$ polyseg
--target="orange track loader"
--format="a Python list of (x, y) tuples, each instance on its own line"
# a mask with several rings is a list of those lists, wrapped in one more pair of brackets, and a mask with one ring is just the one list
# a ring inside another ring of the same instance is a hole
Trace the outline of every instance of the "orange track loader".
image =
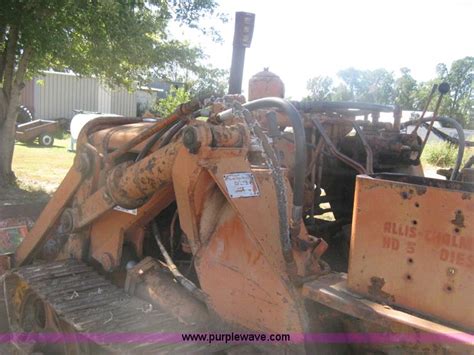
[[(135, 353), (234, 352), (243, 350), (242, 344), (151, 342), (114, 342), (95, 337), (99, 333), (220, 333), (225, 332), (290, 334), (301, 341), (247, 344), (252, 352), (327, 353), (472, 353), (473, 309), (474, 200), (471, 167), (461, 168), (463, 135), (459, 129), (460, 157), (448, 180), (424, 178), (419, 159), (424, 144), (416, 129), (409, 133), (401, 130), (401, 111), (395, 107), (369, 104), (328, 102), (291, 102), (267, 95), (283, 95), (282, 81), (267, 70), (252, 78), (248, 103), (240, 95), (230, 95), (206, 104), (196, 100), (180, 105), (171, 116), (151, 122), (138, 118), (105, 117), (88, 122), (82, 129), (73, 166), (10, 260), (11, 268), (3, 277), (10, 331), (16, 334), (62, 333), (71, 335), (68, 342), (29, 342), (20, 337), (12, 341), (25, 352), (81, 354), (100, 352)], [(393, 112), (392, 122), (381, 121), (382, 112)], [(421, 119), (418, 126), (432, 120)]]

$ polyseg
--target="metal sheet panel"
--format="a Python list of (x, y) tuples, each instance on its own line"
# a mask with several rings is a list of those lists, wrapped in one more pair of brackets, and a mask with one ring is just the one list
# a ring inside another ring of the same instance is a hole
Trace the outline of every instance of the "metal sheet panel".
[(35, 119), (48, 119), (67, 118), (71, 119), (75, 114), (72, 110), (79, 110), (95, 112), (110, 113), (132, 117), (136, 116), (137, 106), (136, 94), (125, 89), (110, 90), (100, 84), (98, 79), (92, 78), (80, 77), (74, 74), (51, 72), (44, 72), (42, 76), (34, 79), (27, 85), (22, 97), (22, 102), (27, 103), (29, 108), (34, 104)]
[(469, 184), (453, 183), (440, 180), (411, 177), (372, 178), (367, 176), (357, 176), (348, 279), (348, 287), (352, 290), (380, 302), (396, 305), (441, 319), (449, 323), (469, 329), (474, 329), (474, 308), (471, 301), (474, 291), (474, 203), (473, 186)]
[(136, 97), (136, 93), (130, 92), (125, 89), (119, 89), (112, 91), (111, 96), (111, 113), (125, 116), (130, 117), (135, 117), (137, 108)]
[[(331, 316), (341, 318), (341, 313), (351, 316), (347, 321), (348, 328), (358, 331), (344, 334), (346, 341), (351, 342), (351, 337), (353, 342), (361, 344), (361, 339), (365, 337), (372, 345), (369, 350), (364, 345), (360, 348), (354, 344), (354, 354), (453, 354), (473, 354), (474, 344), (472, 340), (473, 335), (455, 328), (440, 324), (432, 319), (413, 314), (375, 302), (355, 294), (347, 289), (347, 274), (333, 272), (303, 284), (302, 291), (303, 296), (333, 310), (332, 314), (322, 313), (324, 318), (319, 319), (327, 319)], [(321, 317), (321, 313), (314, 316)]]
[(98, 88), (97, 79), (80, 77), (73, 74), (50, 72), (44, 72), (44, 75), (35, 80), (35, 106), (36, 118), (41, 119), (70, 118), (74, 116), (74, 109), (90, 111), (97, 111), (98, 101)]
[(112, 112), (111, 107), (111, 94), (110, 90), (109, 90), (102, 85), (99, 85), (98, 90), (98, 107), (97, 111), (101, 113), (110, 113)]

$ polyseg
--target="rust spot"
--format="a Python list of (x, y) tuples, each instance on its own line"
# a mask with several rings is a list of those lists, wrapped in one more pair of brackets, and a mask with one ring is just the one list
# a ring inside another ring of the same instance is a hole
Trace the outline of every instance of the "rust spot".
[(411, 199), (411, 195), (410, 193), (406, 191), (402, 191), (400, 194), (403, 200), (404, 199)]
[(449, 285), (445, 285), (444, 290), (445, 292), (449, 293), (453, 292), (454, 289), (453, 286)]
[(382, 289), (385, 284), (385, 280), (380, 277), (374, 276), (370, 278), (371, 285), (368, 286), (368, 293), (377, 301), (387, 303), (391, 303), (395, 302), (395, 300), (394, 296), (382, 290)]
[(462, 194), (462, 199), (465, 200), (470, 200), (471, 198), (471, 194), (466, 192)]
[(211, 173), (215, 175), (217, 172), (217, 167), (216, 165), (212, 165), (208, 167), (208, 169)]
[(153, 169), (155, 164), (155, 159), (150, 159), (152, 160), (149, 160), (145, 168), (147, 172), (152, 172)]
[(451, 223), (460, 228), (465, 228), (464, 221), (464, 216), (461, 210), (457, 210), (455, 213), (455, 216), (453, 220), (451, 220)]
[(423, 186), (416, 186), (415, 188), (417, 195), (421, 196), (422, 195), (426, 193), (427, 191), (427, 187)]
[(415, 191), (418, 196), (425, 194), (427, 190), (427, 187), (423, 186), (417, 186), (413, 189), (410, 188), (408, 191), (404, 191), (400, 192), (402, 199), (409, 200), (414, 196), (415, 193)]

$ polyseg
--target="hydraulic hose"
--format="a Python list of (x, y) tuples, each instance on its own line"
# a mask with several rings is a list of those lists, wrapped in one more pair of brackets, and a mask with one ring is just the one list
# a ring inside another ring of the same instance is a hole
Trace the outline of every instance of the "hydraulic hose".
[(174, 125), (166, 127), (159, 131), (148, 141), (146, 145), (142, 150), (137, 157), (135, 161), (137, 162), (144, 158), (149, 152), (151, 148), (155, 145), (157, 141), (164, 137), (163, 141), (160, 143), (159, 148), (161, 148), (165, 145), (169, 143), (173, 137), (186, 123), (185, 121), (180, 121)]
[[(248, 109), (243, 109), (243, 115), (246, 121), (253, 130), (254, 134), (261, 140), (262, 146), (267, 156), (267, 164), (270, 169), (275, 188), (277, 204), (277, 209), (279, 217), (279, 223), (280, 239), (286, 264), (290, 264), (294, 263), (292, 252), (291, 237), (290, 239), (287, 210), (287, 198), (285, 188), (284, 177), (277, 157), (274, 150), (269, 142), (267, 137), (258, 123), (253, 117)], [(299, 233), (299, 229), (294, 231)], [(299, 228), (299, 219), (297, 225)]]
[(160, 143), (159, 148), (161, 148), (170, 143), (172, 139), (187, 123), (187, 121), (180, 121), (172, 127), (165, 135), (162, 142)]
[(113, 165), (113, 163), (116, 159), (124, 154), (134, 147), (163, 129), (173, 125), (188, 115), (199, 109), (201, 105), (199, 99), (193, 99), (191, 101), (181, 104), (167, 117), (154, 123), (151, 127), (143, 131), (119, 147), (108, 155), (106, 161), (106, 165)]
[[(457, 130), (458, 136), (458, 152), (455, 165), (452, 172), (450, 179), (452, 181), (456, 179), (459, 173), (463, 158), (465, 147), (466, 145), (464, 131), (461, 125), (455, 120), (451, 118), (447, 117), (431, 117), (429, 118), (425, 118), (413, 121), (407, 122), (404, 126), (412, 125), (416, 124), (418, 126), (421, 124), (429, 122), (436, 121), (444, 122), (450, 124)], [(421, 150), (420, 155), (421, 157), (422, 152)]]
[(152, 231), (156, 242), (165, 260), (166, 265), (176, 280), (180, 284), (187, 290), (195, 296), (196, 298), (205, 303), (207, 298), (206, 294), (191, 281), (182, 275), (175, 264), (163, 245), (161, 241), (159, 230), (156, 222), (152, 222)]
[[(293, 189), (293, 204), (292, 219), (294, 223), (299, 223), (302, 217), (302, 213), (304, 200), (304, 189), (306, 166), (306, 138), (302, 119), (299, 113), (290, 102), (280, 98), (274, 97), (259, 99), (241, 105), (250, 111), (267, 108), (278, 108), (285, 112), (288, 116), (292, 126), (295, 139), (295, 169)], [(232, 110), (227, 110), (219, 114), (221, 121), (231, 117), (232, 117)]]
[(342, 110), (353, 110), (357, 111), (378, 112), (393, 112), (395, 106), (366, 103), (354, 102), (344, 102), (322, 101), (291, 101), (291, 104), (296, 108), (304, 112), (322, 112)]
[(145, 146), (140, 152), (135, 161), (136, 162), (140, 161), (142, 159), (148, 154), (150, 150), (157, 141), (172, 127), (168, 126), (163, 128), (163, 129), (159, 131), (149, 140)]
[[(459, 140), (455, 137), (450, 136), (449, 134), (445, 133), (439, 129), (435, 128), (437, 127), (432, 127), (432, 132), (438, 137), (443, 140), (448, 142), (449, 143), (457, 146), (459, 144)], [(474, 147), (474, 142), (466, 140), (465, 142), (465, 146), (468, 147)], [(425, 128), (429, 128), (428, 124), (424, 123), (423, 125)]]

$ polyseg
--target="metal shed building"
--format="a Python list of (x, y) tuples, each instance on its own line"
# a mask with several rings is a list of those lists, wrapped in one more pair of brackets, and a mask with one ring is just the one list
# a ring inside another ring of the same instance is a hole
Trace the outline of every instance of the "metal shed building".
[(72, 118), (75, 114), (72, 110), (79, 110), (96, 112), (117, 114), (127, 116), (136, 116), (137, 110), (137, 106), (136, 95), (124, 89), (111, 90), (105, 87), (95, 78), (80, 77), (74, 74), (45, 71), (43, 75), (35, 78), (28, 82), (22, 92), (21, 100), (21, 104), (25, 106), (32, 112), (35, 119), (45, 119)]

